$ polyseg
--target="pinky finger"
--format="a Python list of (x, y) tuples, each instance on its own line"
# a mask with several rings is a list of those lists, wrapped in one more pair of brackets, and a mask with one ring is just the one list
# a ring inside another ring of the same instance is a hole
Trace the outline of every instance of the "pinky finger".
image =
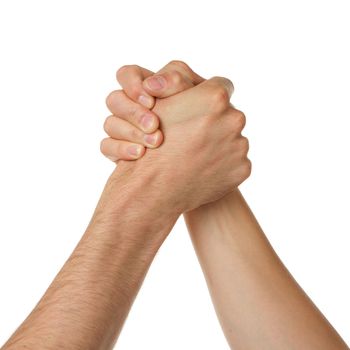
[(142, 145), (125, 141), (117, 140), (110, 138), (106, 138), (101, 141), (100, 146), (101, 153), (105, 156), (111, 160), (115, 162), (119, 160), (135, 160), (142, 157), (145, 152), (145, 147)]

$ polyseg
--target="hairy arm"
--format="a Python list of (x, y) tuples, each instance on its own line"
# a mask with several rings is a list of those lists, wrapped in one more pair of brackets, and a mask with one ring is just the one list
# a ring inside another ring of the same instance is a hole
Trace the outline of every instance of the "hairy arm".
[[(226, 79), (216, 78), (175, 96), (156, 104), (155, 108), (163, 117), (168, 116), (166, 139), (164, 144), (153, 152), (148, 152), (137, 162), (121, 162), (108, 180), (90, 223), (80, 242), (34, 310), (5, 345), (3, 349), (112, 349), (133, 301), (155, 254), (180, 214), (223, 196), (244, 180), (248, 169), (246, 162), (241, 162), (246, 153), (244, 148), (237, 147), (237, 152), (232, 152), (233, 146), (242, 144), (237, 114), (227, 109), (231, 85)], [(136, 111), (137, 103), (123, 103), (136, 120), (143, 120), (144, 109)], [(120, 99), (126, 99), (120, 91), (108, 97), (108, 105), (120, 107)], [(217, 144), (221, 145), (221, 154), (214, 152)], [(237, 158), (241, 167), (236, 171)]]
[(121, 164), (110, 177), (92, 218), (81, 240), (40, 301), (28, 317), (3, 347), (4, 350), (19, 349), (111, 349), (117, 338), (131, 306), (155, 254), (177, 219), (177, 214), (164, 204), (164, 195), (160, 196), (155, 184), (155, 176), (151, 169), (147, 172), (143, 169), (143, 176), (136, 175), (136, 168), (127, 164)]

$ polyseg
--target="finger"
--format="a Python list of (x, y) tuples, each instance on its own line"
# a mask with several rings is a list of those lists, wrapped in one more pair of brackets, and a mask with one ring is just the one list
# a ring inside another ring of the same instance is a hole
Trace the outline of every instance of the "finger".
[(136, 144), (126, 141), (117, 140), (110, 138), (106, 138), (101, 141), (100, 148), (103, 155), (104, 155), (113, 161), (122, 160), (134, 160), (139, 158), (143, 156), (145, 152), (145, 147), (142, 145)]
[(218, 76), (215, 76), (210, 79), (206, 80), (209, 85), (212, 85), (217, 88), (223, 87), (226, 91), (228, 95), (229, 100), (230, 99), (234, 91), (234, 86), (232, 82), (232, 81), (227, 78)]
[(180, 92), (188, 89), (193, 87), (194, 85), (189, 79), (177, 70), (169, 70), (159, 74), (158, 73), (151, 77), (147, 78), (144, 82), (143, 86), (148, 92), (154, 96), (159, 98), (163, 98), (174, 95)]
[(150, 95), (145, 90), (142, 83), (146, 78), (154, 74), (154, 73), (146, 69), (136, 65), (125, 65), (118, 70), (116, 74), (117, 80), (123, 89), (130, 98), (134, 101), (144, 106), (149, 109), (153, 107), (155, 103), (155, 99)]
[(123, 90), (116, 90), (110, 93), (106, 99), (106, 104), (111, 113), (121, 118), (147, 133), (151, 133), (158, 129), (159, 125), (159, 119), (157, 115), (153, 112), (149, 110), (145, 107), (131, 100), (126, 94)]
[(118, 140), (122, 140), (131, 142), (141, 144), (149, 148), (156, 148), (162, 143), (163, 139), (163, 135), (161, 131), (157, 129), (154, 133), (146, 134), (128, 122), (124, 120), (113, 115), (112, 116), (107, 117), (104, 124), (104, 129), (107, 134), (112, 138)]
[(154, 75), (151, 76), (145, 79), (143, 83), (144, 88), (150, 95), (161, 98), (168, 97), (192, 87), (206, 80), (200, 76), (196, 73), (185, 63), (181, 61), (171, 61), (164, 67)]
[(157, 106), (166, 117), (162, 121), (163, 130), (171, 124), (184, 121), (192, 118), (211, 114), (212, 115), (219, 116), (230, 107), (230, 98), (233, 91), (233, 85), (231, 81), (225, 78), (219, 77), (213, 77), (190, 89), (179, 93), (165, 99), (159, 99)]
[(230, 108), (222, 114), (222, 123), (225, 129), (230, 130), (230, 134), (235, 137), (241, 134), (246, 124), (246, 117), (244, 113), (240, 110), (232, 108)]
[(194, 85), (197, 85), (204, 81), (205, 79), (193, 71), (185, 62), (178, 60), (172, 60), (165, 66), (159, 71), (158, 70), (157, 74), (161, 74), (165, 71), (172, 70), (174, 69), (180, 72), (184, 76), (188, 78)]

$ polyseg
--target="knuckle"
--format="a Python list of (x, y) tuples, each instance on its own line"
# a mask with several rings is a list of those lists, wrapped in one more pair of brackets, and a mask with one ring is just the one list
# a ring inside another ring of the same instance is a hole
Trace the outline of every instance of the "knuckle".
[(248, 178), (251, 174), (252, 170), (252, 162), (248, 159), (247, 158), (242, 168), (242, 176), (244, 180)]
[(118, 100), (119, 99), (121, 94), (121, 90), (114, 90), (107, 96), (105, 101), (106, 105), (110, 110), (114, 104), (115, 105)]
[(239, 132), (241, 132), (244, 128), (246, 124), (246, 117), (244, 113), (242, 111), (238, 110), (234, 110), (232, 117), (234, 131)]
[(138, 106), (135, 106), (130, 112), (128, 116), (129, 117), (123, 118), (127, 121), (133, 124), (134, 125), (139, 125), (139, 123), (141, 123), (142, 114), (142, 110), (139, 109)]
[(225, 108), (229, 105), (230, 101), (231, 94), (233, 90), (233, 86), (232, 82), (228, 79), (223, 77), (215, 76), (210, 79), (209, 79), (207, 85), (211, 88), (212, 100), (215, 104), (216, 103), (219, 108)]
[(135, 65), (123, 65), (117, 70), (116, 75), (116, 76), (118, 80), (131, 71), (135, 70), (139, 66)]
[(119, 78), (122, 74), (123, 76), (124, 72), (128, 70), (129, 65), (124, 65), (120, 67), (116, 72), (116, 77)]
[(107, 133), (109, 133), (112, 122), (113, 123), (115, 116), (111, 115), (107, 117), (104, 122), (103, 127), (104, 131)]
[(220, 85), (212, 89), (211, 96), (211, 101), (215, 110), (222, 111), (226, 108), (227, 108), (229, 104), (230, 98), (229, 94), (227, 90), (224, 86)]
[(229, 79), (225, 77), (220, 78), (222, 79), (223, 83), (225, 83), (226, 86), (232, 91), (234, 90), (234, 86), (233, 82)]
[(225, 77), (217, 76), (215, 76), (211, 79), (218, 84), (222, 85), (227, 87), (227, 89), (232, 91), (234, 90), (234, 86), (233, 82), (229, 79)]
[(134, 84), (130, 86), (129, 85), (127, 92), (128, 96), (134, 99), (137, 99), (141, 93), (141, 85), (139, 84)]
[(113, 142), (111, 149), (112, 151), (113, 156), (118, 157), (120, 157), (122, 153), (121, 151), (121, 147), (120, 142)]
[(184, 62), (180, 60), (171, 60), (169, 63), (169, 65), (176, 66), (185, 70), (190, 71), (190, 67)]
[(229, 79), (225, 77), (219, 76), (213, 76), (213, 77), (208, 80), (212, 83), (212, 84), (225, 86), (233, 91), (234, 87), (233, 82)]
[(180, 85), (182, 83), (183, 79), (183, 77), (182, 75), (179, 71), (175, 70), (174, 70), (169, 73), (169, 74), (171, 78), (172, 83), (175, 85)]
[(241, 184), (243, 182), (251, 175), (252, 169), (252, 165), (251, 161), (247, 158), (233, 173), (232, 175), (232, 179), (235, 185), (237, 186)]
[(245, 156), (246, 156), (249, 150), (249, 142), (248, 138), (247, 138), (243, 136), (241, 138), (240, 145), (240, 149), (244, 155)]
[(107, 154), (106, 150), (108, 139), (109, 138), (105, 138), (101, 140), (100, 145), (100, 152), (105, 155)]
[(143, 134), (141, 131), (134, 127), (130, 130), (129, 134), (130, 138), (129, 142), (130, 141), (139, 140), (142, 138)]

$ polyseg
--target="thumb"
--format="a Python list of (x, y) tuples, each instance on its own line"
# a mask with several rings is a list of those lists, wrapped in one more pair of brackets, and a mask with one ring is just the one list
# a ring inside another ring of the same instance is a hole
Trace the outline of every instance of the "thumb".
[(146, 92), (150, 95), (155, 97), (162, 98), (168, 97), (193, 87), (198, 84), (206, 80), (200, 76), (193, 71), (187, 64), (181, 61), (172, 61), (155, 74), (146, 78), (143, 82), (143, 87)]

